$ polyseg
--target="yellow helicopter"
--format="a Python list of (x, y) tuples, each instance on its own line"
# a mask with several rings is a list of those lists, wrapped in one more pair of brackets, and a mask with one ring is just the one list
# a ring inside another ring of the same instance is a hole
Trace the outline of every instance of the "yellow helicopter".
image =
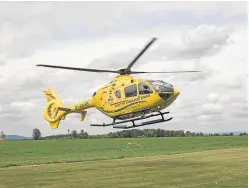
[[(71, 113), (80, 113), (82, 122), (85, 118), (88, 108), (96, 107), (101, 112), (113, 119), (112, 123), (104, 124), (91, 124), (91, 126), (113, 126), (113, 128), (120, 128), (124, 129), (137, 127), (152, 124), (169, 121), (173, 118), (171, 117), (165, 120), (164, 115), (170, 112), (160, 112), (174, 102), (180, 93), (178, 89), (174, 88), (173, 85), (161, 80), (136, 79), (131, 76), (132, 74), (153, 73), (172, 73), (195, 72), (201, 72), (199, 71), (184, 71), (162, 72), (153, 72), (131, 71), (131, 68), (146, 50), (154, 43), (157, 38), (153, 38), (140, 52), (125, 69), (115, 70), (105, 70), (59, 66), (39, 64), (36, 66), (83, 71), (102, 73), (116, 73), (118, 74), (111, 82), (97, 90), (92, 96), (91, 98), (70, 106), (69, 107), (65, 107), (62, 102), (52, 89), (48, 89), (44, 91), (48, 103), (44, 112), (44, 119), (49, 122), (51, 128), (58, 128), (60, 121), (65, 119), (66, 116)], [(136, 121), (147, 119), (156, 116), (161, 116), (160, 119), (152, 120), (136, 124)], [(129, 122), (133, 123), (130, 125), (122, 125)]]

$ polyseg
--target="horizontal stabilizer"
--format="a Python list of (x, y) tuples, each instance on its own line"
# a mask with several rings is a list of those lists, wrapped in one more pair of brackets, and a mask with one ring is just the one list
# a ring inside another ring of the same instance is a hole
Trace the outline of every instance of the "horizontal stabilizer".
[(72, 110), (69, 108), (62, 107), (58, 107), (59, 112), (60, 111), (63, 111), (68, 112)]
[(84, 121), (85, 117), (87, 113), (87, 111), (83, 111), (82, 110), (81, 115), (80, 121)]

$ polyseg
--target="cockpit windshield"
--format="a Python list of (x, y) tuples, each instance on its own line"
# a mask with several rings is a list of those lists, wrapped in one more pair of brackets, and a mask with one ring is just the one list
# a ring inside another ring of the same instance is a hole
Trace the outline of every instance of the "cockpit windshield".
[(148, 80), (148, 81), (154, 89), (158, 92), (173, 92), (173, 85), (170, 84), (165, 82), (166, 81), (158, 80)]

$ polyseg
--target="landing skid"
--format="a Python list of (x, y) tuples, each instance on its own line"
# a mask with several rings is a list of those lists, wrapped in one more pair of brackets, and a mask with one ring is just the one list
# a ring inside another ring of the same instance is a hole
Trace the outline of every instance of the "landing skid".
[[(137, 127), (153, 124), (169, 121), (174, 118), (172, 117), (171, 117), (167, 119), (164, 118), (164, 114), (168, 114), (170, 112), (163, 112), (163, 113), (159, 111), (158, 114), (154, 114), (146, 115), (136, 118), (126, 120), (122, 121), (116, 122), (116, 119), (113, 119), (113, 123), (105, 124), (106, 123), (100, 124), (92, 124), (89, 126), (102, 126), (100, 127), (112, 126), (113, 124), (113, 128), (126, 129)], [(161, 118), (159, 119), (143, 122), (139, 124), (135, 124), (136, 121), (141, 120), (147, 119), (156, 116), (161, 116)], [(131, 126), (123, 125), (116, 125), (119, 124), (127, 123), (128, 122), (132, 122), (132, 124)]]

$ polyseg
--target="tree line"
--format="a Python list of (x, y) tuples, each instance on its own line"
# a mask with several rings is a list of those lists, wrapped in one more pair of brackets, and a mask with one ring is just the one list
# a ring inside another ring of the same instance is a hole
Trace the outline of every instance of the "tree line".
[[(68, 128), (67, 134), (64, 134), (54, 135), (42, 137), (41, 131), (37, 128), (34, 128), (32, 136), (34, 140), (38, 140), (43, 139), (41, 140), (54, 139), (81, 139), (112, 138), (128, 138), (149, 137), (180, 137), (201, 136), (234, 136), (233, 132), (227, 133), (213, 133), (205, 134), (201, 132), (195, 132), (180, 130), (174, 130), (154, 129), (144, 129), (142, 130), (138, 129), (134, 129), (126, 130), (115, 132), (111, 132), (106, 134), (98, 135), (89, 135), (86, 131), (82, 130), (78, 132), (75, 130), (70, 131)], [(2, 130), (0, 133), (0, 141), (1, 139), (5, 140), (6, 136)], [(247, 136), (248, 134), (247, 132), (239, 133), (240, 136)]]
[(88, 133), (83, 130), (80, 130), (80, 132), (75, 131), (77, 130), (72, 130), (71, 133), (69, 129), (67, 134), (64, 134), (54, 135), (42, 137), (41, 139), (45, 140), (48, 139), (85, 139), (89, 138), (89, 137)]
[[(215, 133), (205, 134), (201, 132), (193, 132), (181, 130), (174, 130), (154, 129), (144, 129), (142, 130), (138, 129), (134, 129), (126, 130), (115, 132), (111, 132), (106, 134), (98, 135), (90, 135), (82, 129), (79, 133), (75, 130), (70, 131), (69, 128), (67, 134), (52, 135), (50, 136), (41, 137), (40, 133), (39, 131), (34, 129), (33, 134), (33, 138), (36, 139), (82, 139), (111, 138), (128, 138), (149, 137), (179, 137), (200, 136), (231, 136), (235, 135), (231, 132), (232, 133), (222, 133), (224, 134)], [(240, 136), (247, 135), (246, 131), (245, 133), (240, 133)]]

